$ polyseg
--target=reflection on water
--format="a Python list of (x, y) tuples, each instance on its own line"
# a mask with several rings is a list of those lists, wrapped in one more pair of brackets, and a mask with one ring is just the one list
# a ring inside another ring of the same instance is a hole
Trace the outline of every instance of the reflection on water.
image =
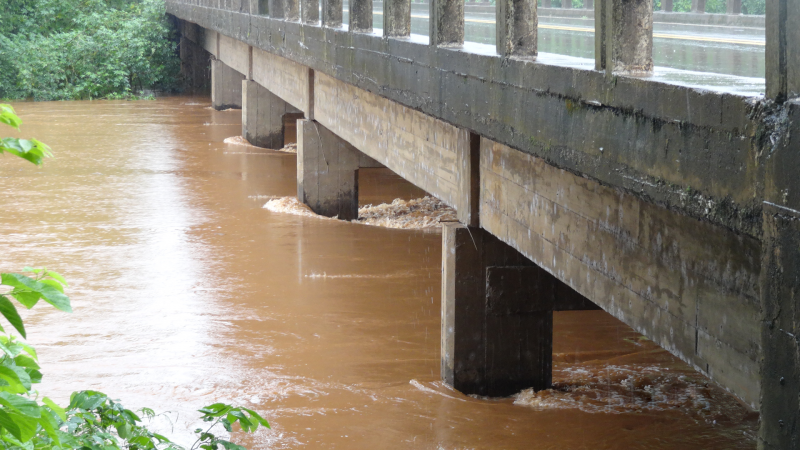
[[(17, 104), (25, 133), (51, 144), (56, 156), (39, 169), (10, 158), (0, 158), (0, 174), (7, 193), (0, 198), (0, 270), (41, 265), (60, 270), (68, 277), (75, 313), (68, 315), (43, 307), (28, 313), (30, 341), (39, 348), (45, 376), (41, 391), (64, 401), (73, 389), (98, 388), (130, 405), (173, 411), (174, 435), (187, 442), (193, 409), (216, 400), (238, 403), (260, 410), (275, 426), (252, 437), (234, 436), (255, 448), (430, 449), (493, 448), (536, 449), (661, 448), (754, 448), (755, 416), (683, 364), (601, 311), (555, 313), (555, 389), (548, 393), (504, 399), (478, 399), (459, 394), (439, 382), (439, 357), (441, 236), (437, 233), (389, 229), (271, 212), (261, 207), (267, 198), (290, 196), (296, 191), (294, 154), (235, 151), (222, 141), (240, 131), (240, 113), (209, 111), (207, 99), (176, 98), (138, 102), (66, 102)], [(360, 184), (363, 204), (417, 198), (425, 194), (384, 170), (364, 171)]]

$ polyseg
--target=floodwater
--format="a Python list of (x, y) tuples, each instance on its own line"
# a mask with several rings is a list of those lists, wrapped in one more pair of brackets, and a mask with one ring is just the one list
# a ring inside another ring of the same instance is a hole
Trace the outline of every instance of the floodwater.
[[(140, 102), (108, 101), (17, 104), (25, 134), (50, 143), (56, 156), (39, 169), (7, 156), (0, 158), (0, 177), (5, 192), (0, 198), (0, 271), (13, 271), (27, 265), (58, 269), (68, 278), (75, 313), (65, 314), (41, 304), (26, 315), (30, 343), (38, 348), (45, 379), (39, 390), (65, 403), (71, 390), (99, 389), (135, 408), (146, 406), (170, 413), (153, 425), (189, 445), (197, 408), (220, 400), (259, 410), (274, 426), (249, 437), (235, 432), (233, 439), (255, 449), (305, 448), (348, 449), (708, 449), (753, 448), (757, 417), (718, 387), (602, 311), (555, 313), (554, 390), (504, 399), (471, 398), (449, 389), (439, 381), (441, 235), (437, 232), (385, 228), (275, 212), (262, 208), (267, 198), (290, 196), (295, 192), (295, 155), (283, 152), (249, 151), (222, 142), (240, 133), (240, 113), (211, 111), (205, 98), (170, 98)], [(418, 198), (425, 194), (387, 171), (374, 169), (361, 172), (362, 203)]]

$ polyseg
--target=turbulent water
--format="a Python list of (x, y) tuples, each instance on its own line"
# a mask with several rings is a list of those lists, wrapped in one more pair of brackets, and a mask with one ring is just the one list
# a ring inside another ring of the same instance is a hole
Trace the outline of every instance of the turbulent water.
[[(155, 426), (189, 444), (196, 408), (219, 400), (258, 409), (274, 426), (251, 437), (234, 432), (233, 440), (257, 449), (307, 448), (316, 449), (707, 449), (754, 448), (757, 415), (683, 363), (602, 311), (560, 312), (554, 314), (554, 389), (495, 400), (462, 395), (439, 382), (441, 234), (424, 230), (387, 228), (271, 211), (263, 207), (265, 201), (290, 197), (296, 192), (296, 157), (292, 153), (259, 150), (223, 142), (241, 130), (240, 111), (213, 112), (204, 98), (173, 98), (138, 102), (106, 101), (17, 104), (25, 136), (34, 136), (51, 145), (56, 156), (39, 168), (6, 156), (0, 158), (0, 176), (5, 194), (0, 199), (0, 271), (13, 271), (28, 265), (59, 269), (68, 279), (75, 312), (69, 315), (41, 305), (26, 314), (30, 342), (38, 348), (45, 376), (39, 391), (64, 402), (74, 389), (101, 389), (131, 407), (148, 406), (171, 413)], [(426, 194), (385, 169), (359, 170), (360, 201), (365, 215), (373, 218), (382, 210), (411, 211)], [(421, 208), (417, 214), (440, 213), (438, 208)]]
[[(442, 222), (457, 221), (455, 210), (430, 195), (422, 198), (408, 200), (396, 199), (389, 203), (382, 203), (378, 205), (370, 205), (359, 206), (358, 218), (351, 222), (388, 228), (409, 229), (428, 229), (441, 227)], [(273, 212), (293, 214), (309, 217), (327, 218), (316, 214), (306, 205), (298, 201), (296, 197), (282, 197), (270, 199), (263, 207)]]

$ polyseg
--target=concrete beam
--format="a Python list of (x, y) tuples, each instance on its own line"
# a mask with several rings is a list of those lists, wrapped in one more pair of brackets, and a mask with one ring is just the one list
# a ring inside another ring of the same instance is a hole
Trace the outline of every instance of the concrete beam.
[(371, 33), (373, 29), (373, 9), (372, 0), (349, 0), (349, 31), (359, 33)]
[(242, 136), (253, 145), (264, 148), (279, 149), (284, 146), (284, 117), (288, 114), (292, 114), (296, 118), (303, 118), (301, 113), (265, 88), (254, 81), (244, 80), (242, 84), (243, 101), (242, 114)]
[(322, 26), (333, 28), (338, 28), (342, 27), (343, 21), (343, 5), (342, 0), (322, 0)]
[(535, 58), (537, 54), (537, 0), (498, 0), (496, 6), (496, 44), (498, 54), (505, 57)]
[(319, 11), (320, 7), (320, 0), (301, 0), (301, 19), (302, 23), (307, 24), (315, 24), (319, 23), (320, 17)]
[(653, 39), (653, 0), (599, 0), (598, 6), (595, 10), (595, 42), (596, 50), (595, 54), (597, 70), (605, 70), (608, 75), (613, 73), (639, 75), (647, 75), (652, 73), (653, 67), (652, 51)]
[(211, 94), (212, 106), (214, 109), (221, 110), (232, 108), (238, 109), (242, 107), (242, 82), (246, 76), (238, 72), (219, 60), (211, 60), (211, 76), (212, 84)]
[(385, 37), (409, 37), (411, 29), (411, 4), (410, 0), (384, 0), (383, 21), (383, 32)]
[(430, 0), (429, 27), (430, 25), (430, 45), (442, 47), (459, 47), (463, 46), (465, 29), (464, 12), (464, 0)]
[(359, 153), (355, 148), (315, 121), (307, 120), (297, 120), (298, 149), (297, 164), (297, 199), (307, 205), (317, 214), (349, 221), (358, 218), (358, 181)]
[(793, 0), (766, 0), (766, 7), (766, 64), (766, 96), (780, 102), (792, 98), (800, 97), (800, 2)]

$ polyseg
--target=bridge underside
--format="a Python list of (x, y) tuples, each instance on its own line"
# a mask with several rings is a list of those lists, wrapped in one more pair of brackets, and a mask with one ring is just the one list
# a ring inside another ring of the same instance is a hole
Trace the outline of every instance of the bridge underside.
[[(455, 89), (441, 81), (436, 108), (402, 85), (425, 73), (410, 74), (417, 66), (394, 57), (377, 61), (357, 55), (342, 65), (320, 65), (334, 46), (352, 44), (330, 34), (315, 42), (296, 36), (304, 46), (318, 46), (304, 53), (281, 47), (264, 35), (280, 30), (289, 42), (291, 25), (278, 21), (253, 29), (248, 43), (237, 20), (213, 22), (205, 8), (171, 8), (181, 20), (182, 48), (206, 51), (212, 62), (212, 86), (218, 91), (244, 89), (247, 140), (274, 149), (276, 126), (286, 114), (302, 112), (298, 128), (298, 197), (322, 214), (348, 218), (357, 213), (358, 168), (384, 166), (457, 209), (460, 224), (447, 224), (443, 233), (443, 290), (442, 377), (463, 392), (505, 396), (525, 387), (547, 387), (550, 381), (552, 310), (590, 308), (594, 303), (701, 371), (762, 414), (762, 419), (783, 420), (774, 435), (784, 435), (800, 423), (797, 405), (800, 359), (793, 331), (800, 316), (794, 299), (800, 267), (800, 213), (783, 205), (796, 198), (797, 138), (800, 134), (800, 105), (788, 103), (782, 108), (724, 94), (671, 91), (685, 99), (686, 109), (673, 111), (661, 86), (647, 90), (631, 80), (630, 91), (646, 92), (646, 102), (659, 104), (630, 109), (622, 92), (606, 92), (591, 75), (573, 74), (574, 91), (567, 96), (532, 88), (519, 100), (511, 87), (497, 87), (492, 96), (463, 98), (470, 110), (485, 109), (467, 118), (455, 99), (440, 92)], [(339, 73), (356, 64), (361, 73), (381, 73), (382, 80), (352, 82), (357, 75)], [(783, 121), (781, 130), (765, 128), (764, 119), (777, 115)], [(465, 76), (447, 82), (472, 85), (477, 79)], [(556, 69), (537, 68), (533, 76), (551, 75)], [(252, 113), (252, 104), (268, 111)]]

